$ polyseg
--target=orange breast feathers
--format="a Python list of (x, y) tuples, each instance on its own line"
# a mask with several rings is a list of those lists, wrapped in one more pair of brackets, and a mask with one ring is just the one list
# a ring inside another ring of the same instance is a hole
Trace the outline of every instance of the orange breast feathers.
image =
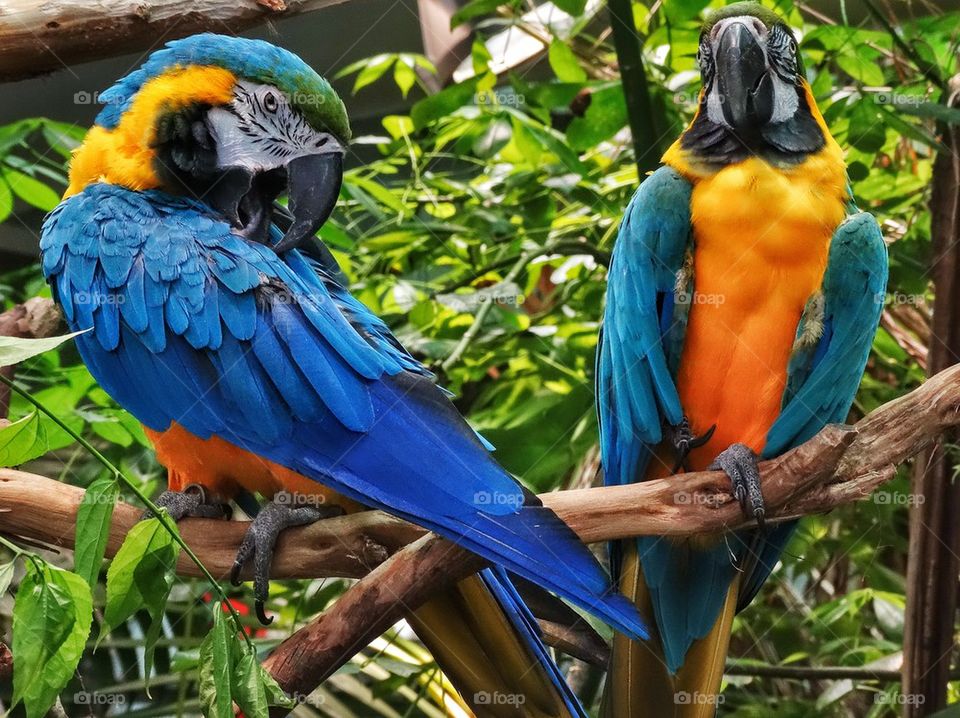
[(825, 149), (792, 168), (777, 168), (755, 157), (707, 175), (688, 176), (694, 185), (690, 206), (694, 233), (693, 282), (695, 287), (678, 378), (678, 389), (683, 407), (696, 434), (717, 426), (711, 441), (689, 456), (692, 469), (703, 469), (730, 443), (741, 442), (760, 452), (767, 433), (779, 413), (787, 375), (787, 367), (798, 324), (807, 300), (819, 289), (826, 265), (830, 239), (844, 216), (847, 198), (845, 170), (840, 150), (831, 137)]
[(144, 427), (146, 434), (154, 445), (159, 462), (168, 469), (169, 490), (181, 491), (190, 484), (202, 485), (211, 495), (223, 500), (230, 499), (242, 489), (269, 497), (282, 490), (322, 499), (323, 503), (340, 506), (349, 512), (361, 509), (361, 505), (343, 497), (319, 483), (217, 437), (201, 439), (174, 422), (165, 432), (157, 432)]

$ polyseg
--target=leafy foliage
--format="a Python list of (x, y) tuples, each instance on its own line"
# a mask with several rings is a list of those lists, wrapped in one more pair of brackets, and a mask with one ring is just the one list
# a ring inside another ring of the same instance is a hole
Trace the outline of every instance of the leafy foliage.
[[(343, 69), (359, 93), (391, 81), (416, 100), (408, 114), (383, 117), (381, 134), (357, 140), (376, 148), (377, 158), (347, 172), (339, 209), (319, 233), (343, 266), (357, 296), (385, 319), (412, 353), (436, 370), (474, 425), (498, 447), (498, 459), (535, 491), (591, 484), (597, 473), (592, 374), (606, 269), (620, 217), (639, 180), (614, 53), (594, 7), (577, 0), (554, 3), (569, 18), (540, 25), (521, 3), (471, 0), (454, 15), (454, 24), (471, 23), (476, 29), (468, 77), (424, 97), (433, 66), (419, 54), (383, 54)], [(892, 254), (889, 302), (854, 412), (860, 415), (922, 381), (929, 319), (930, 179), (938, 143), (936, 123), (957, 123), (957, 112), (944, 107), (942, 78), (953, 75), (960, 14), (921, 17), (898, 23), (899, 44), (886, 29), (811, 23), (787, 0), (774, 4), (799, 29), (808, 80), (832, 133), (845, 148), (855, 199), (881, 220)], [(146, 681), (156, 643), (155, 715), (202, 708), (210, 715), (232, 715), (231, 699), (253, 717), (282, 696), (260, 668), (249, 642), (266, 647), (336, 599), (348, 582), (292, 581), (274, 584), (271, 609), (278, 619), (269, 632), (250, 626), (242, 636), (201, 584), (172, 581), (178, 549), (171, 535), (153, 521), (139, 524), (109, 568), (101, 648), (84, 671), (106, 691), (125, 681), (102, 657), (107, 648)], [(752, 607), (736, 619), (731, 655), (738, 664), (877, 666), (899, 661), (903, 627), (907, 506), (914, 500), (904, 475), (866, 503), (805, 520), (776, 574)], [(20, 677), (15, 690), (35, 716), (67, 684), (89, 628), (89, 589), (97, 580), (113, 501), (132, 492), (75, 444), (70, 434), (17, 395), (11, 403), (12, 424), (0, 430), (0, 464), (17, 465), (51, 451), (68, 452), (61, 466), (63, 479), (91, 488), (78, 520), (77, 576), (31, 560), (19, 587), (14, 619), (14, 648)], [(457, 700), (424, 648), (403, 631), (377, 640), (300, 707), (312, 715), (440, 715)], [(96, 386), (68, 344), (56, 351), (22, 361), (17, 379), (70, 429), (81, 433), (149, 495), (164, 482), (139, 426)], [(700, 13), (720, 0), (672, 1), (633, 5), (659, 136), (641, 139), (661, 149), (678, 135), (696, 107), (696, 59)], [(896, 685), (834, 681), (818, 683), (735, 677), (726, 690), (724, 711), (731, 716), (893, 716), (900, 705)], [(78, 135), (53, 121), (28, 120), (0, 129), (0, 221), (20, 206), (48, 209), (65, 184), (62, 162)], [(505, 68), (483, 40), (510, 27), (543, 39), (542, 63)], [(8, 304), (45, 291), (35, 268), (0, 278)], [(42, 603), (72, 625), (63, 636), (48, 621)], [(232, 596), (227, 608), (249, 614), (247, 590)], [(46, 650), (57, 641), (71, 645), (59, 658)], [(0, 586), (10, 578), (12, 563), (0, 567)], [(39, 142), (59, 158), (36, 157)], [(33, 677), (39, 666), (54, 666), (44, 679)], [(14, 361), (0, 343), (0, 364)], [(114, 692), (140, 700), (127, 686)]]

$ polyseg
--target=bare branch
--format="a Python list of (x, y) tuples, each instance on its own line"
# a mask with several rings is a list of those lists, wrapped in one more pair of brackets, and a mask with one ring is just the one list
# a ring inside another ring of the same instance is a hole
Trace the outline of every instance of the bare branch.
[(124, 0), (94, 3), (83, 0), (19, 0), (14, 3), (6, 3), (0, 13), (0, 81), (18, 80), (61, 69), (77, 63), (158, 47), (160, 40), (169, 40), (204, 31), (232, 34), (264, 22), (319, 9), (345, 0), (143, 0)]

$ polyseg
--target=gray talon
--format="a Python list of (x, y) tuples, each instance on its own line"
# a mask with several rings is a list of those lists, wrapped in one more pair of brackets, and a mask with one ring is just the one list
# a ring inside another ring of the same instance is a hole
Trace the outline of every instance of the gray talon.
[(759, 529), (764, 530), (765, 506), (760, 484), (760, 476), (758, 468), (758, 457), (748, 446), (736, 442), (719, 454), (708, 470), (723, 470), (731, 480), (733, 495), (740, 505), (745, 517), (756, 519)]
[[(191, 484), (182, 492), (166, 490), (156, 499), (155, 504), (160, 508), (164, 508), (175, 522), (187, 517), (204, 518), (229, 518), (231, 513), (229, 505), (209, 502), (208, 495), (204, 488), (197, 484)], [(141, 516), (141, 520), (155, 517), (153, 513), (149, 508)]]
[(254, 564), (254, 595), (258, 618), (265, 626), (273, 620), (267, 617), (263, 607), (269, 595), (269, 580), (275, 544), (280, 533), (287, 528), (304, 525), (342, 514), (344, 510), (338, 506), (309, 505), (304, 502), (309, 498), (287, 492), (278, 492), (270, 503), (264, 506), (251, 523), (237, 553), (230, 575), (231, 582), (235, 585), (241, 583), (240, 574), (245, 564), (252, 556)]
[(702, 446), (708, 442), (716, 429), (716, 425), (711, 426), (706, 432), (699, 436), (695, 436), (690, 426), (688, 418), (684, 415), (678, 425), (667, 427), (670, 435), (676, 461), (671, 473), (677, 473), (680, 469), (689, 470), (688, 461), (688, 456), (691, 451)]

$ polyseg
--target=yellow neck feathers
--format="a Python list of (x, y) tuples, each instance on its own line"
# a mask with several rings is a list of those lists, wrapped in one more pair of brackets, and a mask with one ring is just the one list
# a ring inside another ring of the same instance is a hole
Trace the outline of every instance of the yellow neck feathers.
[(75, 152), (70, 166), (69, 183), (65, 197), (75, 194), (92, 182), (102, 182), (119, 185), (135, 190), (159, 188), (161, 182), (155, 170), (156, 153), (154, 148), (157, 119), (164, 114), (196, 104), (221, 105), (231, 101), (236, 78), (230, 71), (216, 67), (191, 66), (173, 69), (146, 82), (134, 98), (132, 103), (114, 129), (95, 126), (89, 131), (83, 143)]

